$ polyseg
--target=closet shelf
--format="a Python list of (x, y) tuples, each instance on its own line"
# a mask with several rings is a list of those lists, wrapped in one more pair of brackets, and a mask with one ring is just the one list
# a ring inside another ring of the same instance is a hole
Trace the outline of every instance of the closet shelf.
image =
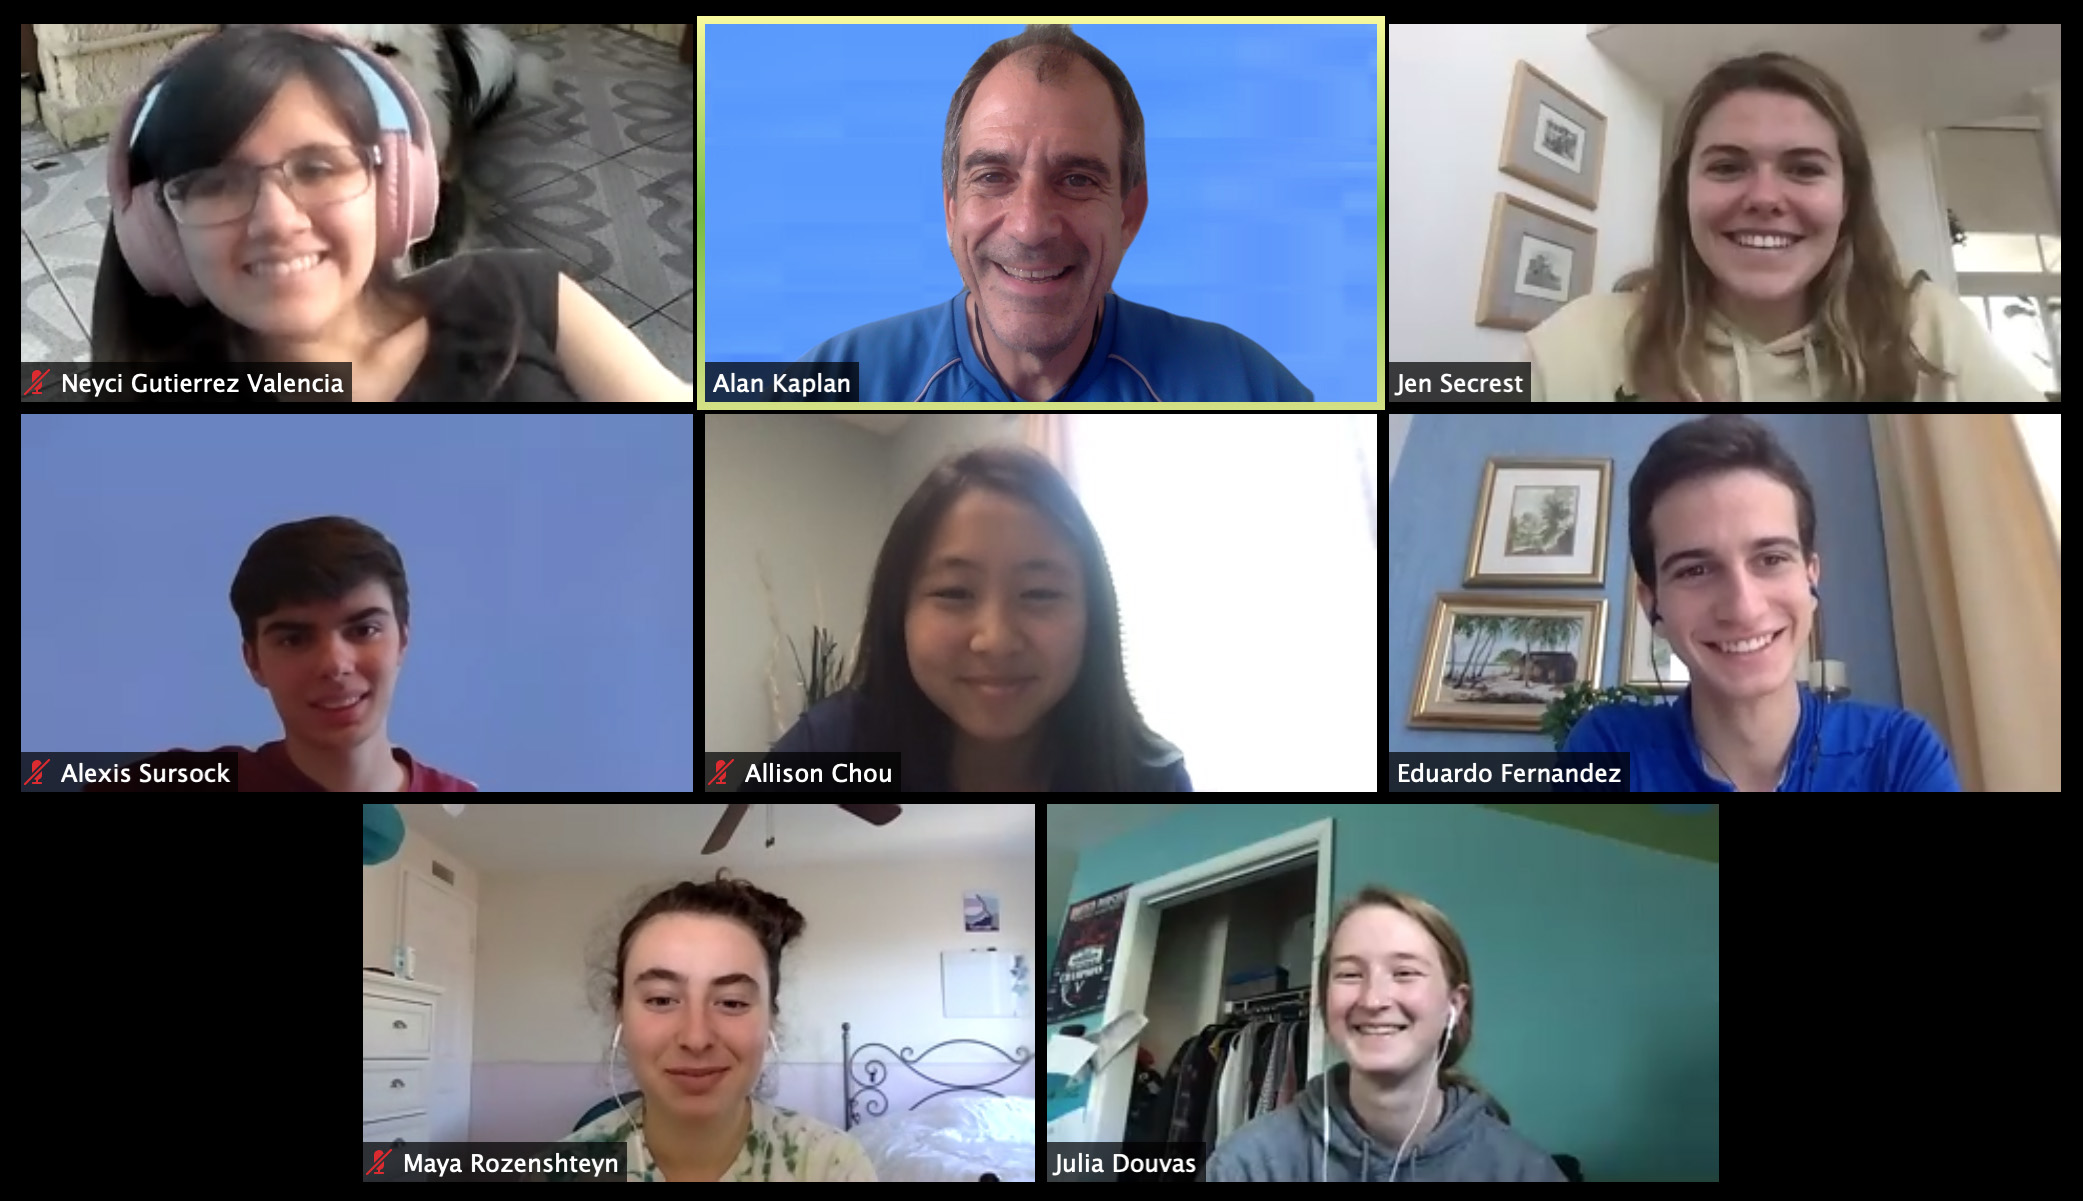
[(1307, 1011), (1314, 988), (1306, 987), (1285, 990), (1247, 999), (1226, 1002), (1224, 1006), (1224, 1018), (1248, 1017), (1299, 1008)]

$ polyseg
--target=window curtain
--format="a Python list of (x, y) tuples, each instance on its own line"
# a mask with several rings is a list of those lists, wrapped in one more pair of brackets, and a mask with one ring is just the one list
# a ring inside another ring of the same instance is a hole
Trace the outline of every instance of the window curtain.
[(1024, 415), (1020, 437), (1063, 469), (1099, 530), (1118, 592), (1129, 683), (1145, 721), (1183, 751), (1197, 791), (1377, 791), (1378, 704), (1376, 454), (1379, 415), (1164, 415)]
[(1876, 414), (1869, 418), (1881, 497), (1882, 524), (1903, 706), (1931, 720), (1951, 749), (1965, 792), (2060, 791), (2061, 678), (2059, 672), (2061, 636), (2060, 415)]

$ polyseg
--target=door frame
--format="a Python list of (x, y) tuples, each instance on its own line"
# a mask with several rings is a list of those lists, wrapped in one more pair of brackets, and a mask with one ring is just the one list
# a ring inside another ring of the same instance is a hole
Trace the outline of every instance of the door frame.
[[(1198, 898), (1230, 882), (1314, 855), (1316, 860), (1315, 911), (1309, 982), (1313, 988), (1323, 950), (1322, 941), (1330, 916), (1334, 819), (1325, 818), (1150, 880), (1132, 885), (1126, 903), (1101, 1026), (1146, 1005), (1155, 955), (1160, 911)], [(1137, 1057), (1123, 1053), (1099, 1070), (1088, 1095), (1091, 1137), (1102, 1144), (1123, 1142)], [(1320, 1008), (1311, 1000), (1308, 1077), (1321, 1074), (1324, 1042)]]
[[(412, 883), (416, 880), (433, 890), (449, 896), (463, 907), (469, 929), (471, 978), (466, 996), (453, 984), (435, 985), (442, 990), (436, 1005), (460, 1006), (460, 1029), (463, 1045), (461, 1093), (455, 1100), (462, 1106), (462, 1113), (447, 1115), (459, 1120), (466, 1134), (474, 1120), (474, 1037), (476, 997), (475, 979), (479, 913), (477, 900), (457, 885), (441, 879), (429, 871), (412, 864), (400, 864), (397, 874), (397, 895), (393, 946), (406, 946), (409, 901)], [(439, 1049), (430, 1042), (430, 1073), (427, 1120), (434, 1130), (442, 1116), (434, 1108), (441, 1098), (431, 1072)], [(430, 1040), (438, 1035), (430, 1032)]]

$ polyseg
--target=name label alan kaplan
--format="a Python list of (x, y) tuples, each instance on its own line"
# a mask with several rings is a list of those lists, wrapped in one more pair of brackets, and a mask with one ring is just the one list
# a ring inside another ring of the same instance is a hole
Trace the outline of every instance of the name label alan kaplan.
[[(850, 380), (809, 377), (793, 380), (777, 375), (772, 378), (772, 391), (786, 394), (849, 393), (853, 390)], [(737, 376), (722, 371), (717, 375), (713, 391), (720, 393), (756, 394), (768, 391), (767, 381), (756, 377)]]

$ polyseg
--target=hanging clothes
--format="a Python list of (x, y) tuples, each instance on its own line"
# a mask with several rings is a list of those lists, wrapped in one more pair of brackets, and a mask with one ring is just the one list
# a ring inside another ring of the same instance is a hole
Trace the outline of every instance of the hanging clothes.
[(1253, 1120), (1294, 1103), (1301, 1078), (1306, 1077), (1308, 1020), (1300, 1016), (1275, 1015), (1208, 1027), (1178, 1047), (1151, 1103), (1133, 1111), (1127, 1141), (1183, 1146), (1193, 1144), (1210, 1149)]

